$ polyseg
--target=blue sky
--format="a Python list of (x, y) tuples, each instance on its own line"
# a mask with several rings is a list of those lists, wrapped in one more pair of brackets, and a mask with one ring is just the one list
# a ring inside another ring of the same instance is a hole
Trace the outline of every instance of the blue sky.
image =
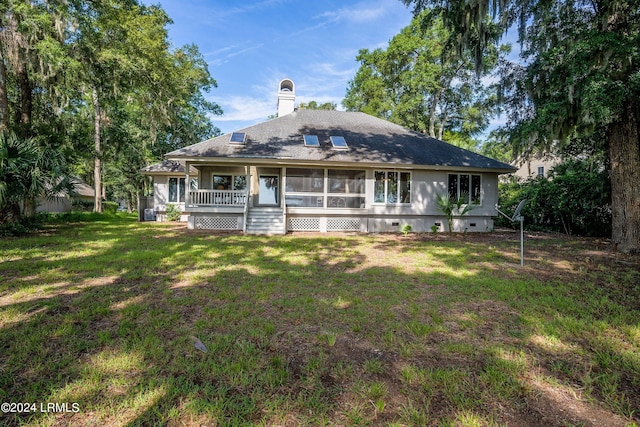
[(296, 104), (313, 100), (320, 102), (336, 102), (340, 109), (347, 85), (357, 70), (356, 55), (361, 48), (373, 49), (387, 46), (389, 40), (411, 21), (411, 11), (398, 0), (373, 0), (351, 1), (323, 0), (269, 0), (247, 1), (213, 0), (159, 0), (160, 4), (174, 22), (168, 30), (174, 47), (192, 43), (197, 45), (209, 65), (209, 71), (218, 84), (206, 97), (222, 106), (225, 115), (213, 117), (214, 124), (225, 133), (263, 121), (276, 112), (278, 82), (283, 78), (290, 78), (296, 84)]

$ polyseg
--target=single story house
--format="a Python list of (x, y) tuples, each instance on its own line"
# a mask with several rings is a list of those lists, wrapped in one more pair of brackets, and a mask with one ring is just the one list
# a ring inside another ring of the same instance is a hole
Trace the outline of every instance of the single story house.
[(64, 213), (72, 211), (74, 207), (74, 202), (79, 202), (88, 204), (94, 202), (94, 189), (79, 178), (75, 177), (71, 178), (72, 191), (70, 192), (65, 191), (58, 194), (53, 198), (40, 200), (35, 212)]
[(498, 175), (515, 171), (512, 166), (457, 147), (364, 113), (294, 109), (295, 89), (292, 80), (284, 79), (279, 84), (277, 118), (170, 152), (165, 161), (146, 168), (141, 172), (154, 177), (154, 207), (160, 220), (167, 204), (177, 204), (191, 229), (241, 230), (247, 233), (285, 233), (289, 231), (334, 231), (393, 232), (408, 223), (415, 232), (431, 231), (434, 227), (445, 232), (447, 221), (436, 201), (438, 194), (448, 194), (455, 199), (465, 197), (474, 207), (467, 215), (454, 219), (455, 231), (492, 231), (498, 197)]

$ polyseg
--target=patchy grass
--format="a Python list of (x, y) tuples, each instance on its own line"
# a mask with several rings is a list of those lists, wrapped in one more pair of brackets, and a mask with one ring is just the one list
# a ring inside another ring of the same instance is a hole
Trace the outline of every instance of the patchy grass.
[[(37, 404), (37, 412), (0, 414), (1, 425), (452, 425), (475, 426), (500, 425), (637, 425), (640, 415), (640, 260), (606, 251), (608, 242), (548, 235), (528, 235), (526, 267), (520, 269), (517, 235), (509, 233), (482, 235), (337, 235), (295, 234), (282, 237), (262, 237), (194, 232), (175, 224), (138, 223), (130, 217), (94, 218), (89, 222), (56, 225), (35, 236), (0, 240), (0, 401)], [(68, 410), (40, 411), (49, 403), (68, 404)], [(206, 353), (195, 348), (193, 336), (206, 346)]]

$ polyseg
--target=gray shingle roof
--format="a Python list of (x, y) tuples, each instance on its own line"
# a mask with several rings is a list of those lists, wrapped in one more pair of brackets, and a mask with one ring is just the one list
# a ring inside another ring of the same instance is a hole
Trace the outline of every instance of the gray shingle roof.
[[(319, 110), (299, 110), (290, 114), (236, 131), (246, 133), (246, 143), (242, 145), (229, 144), (231, 134), (226, 134), (168, 153), (165, 157), (169, 159), (193, 159), (212, 160), (216, 158), (237, 159), (283, 159), (302, 162), (345, 163), (367, 163), (409, 166), (491, 169), (500, 172), (513, 172), (514, 168), (508, 164), (459, 148), (417, 132), (411, 131), (393, 123), (359, 112), (324, 111)], [(344, 137), (349, 147), (346, 151), (333, 148), (330, 141), (332, 135)], [(303, 135), (318, 135), (320, 142), (320, 148), (304, 147)]]
[[(150, 165), (142, 169), (141, 172), (148, 175), (175, 173), (176, 174), (184, 174), (186, 170), (185, 165), (177, 161), (169, 160), (163, 160), (163, 161)], [(197, 170), (192, 170), (192, 173), (197, 173)]]
[(73, 192), (76, 196), (87, 197), (94, 197), (95, 192), (94, 188), (90, 186), (84, 182), (79, 178), (72, 178), (73, 188)]

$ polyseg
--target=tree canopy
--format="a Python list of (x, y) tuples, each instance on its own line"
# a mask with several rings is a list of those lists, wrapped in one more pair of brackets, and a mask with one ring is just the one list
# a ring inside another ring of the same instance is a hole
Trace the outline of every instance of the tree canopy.
[[(6, 8), (0, 15), (0, 132), (9, 135), (4, 140), (22, 139), (25, 143), (35, 137), (39, 145), (60, 155), (68, 174), (74, 174), (95, 186), (96, 199), (95, 208), (99, 211), (104, 192), (131, 201), (144, 189), (145, 182), (138, 172), (140, 168), (160, 158), (166, 152), (218, 134), (219, 130), (211, 123), (210, 115), (221, 114), (219, 106), (205, 99), (203, 93), (216, 86), (197, 47), (192, 45), (173, 48), (168, 38), (167, 27), (172, 21), (159, 6), (145, 6), (134, 0), (17, 1), (9, 0)], [(44, 194), (29, 193), (35, 200)], [(9, 208), (0, 202), (0, 210)]]
[(465, 2), (442, 0), (402, 0), (406, 4), (413, 4), (417, 13), (428, 7), (442, 15), (458, 52), (475, 51), (476, 67), (482, 64), (482, 52), (496, 44), (499, 34), (486, 24), (487, 16), (492, 17), (491, 23), (504, 32), (513, 26), (517, 27), (522, 50), (520, 62), (503, 66), (502, 81), (504, 107), (509, 119), (505, 130), (514, 153), (526, 152), (538, 147), (562, 146), (571, 139), (582, 138), (592, 142), (594, 133), (603, 132), (609, 157), (612, 207), (612, 239), (617, 248), (626, 252), (640, 252), (640, 105), (640, 0), (570, 1), (566, 0), (550, 2), (511, 0)]
[(335, 111), (337, 107), (336, 103), (330, 102), (318, 103), (317, 101), (313, 100), (307, 103), (300, 103), (298, 107), (299, 109), (318, 110), (324, 110)]
[(466, 148), (474, 148), (478, 142), (475, 138), (485, 130), (495, 112), (497, 89), (484, 85), (481, 79), (491, 75), (498, 61), (500, 50), (493, 46), (485, 52), (480, 73), (476, 73), (473, 55), (456, 55), (449, 44), (450, 34), (439, 15), (425, 11), (414, 18), (411, 23), (390, 41), (386, 49), (361, 50), (357, 56), (360, 66), (355, 76), (349, 83), (344, 103), (347, 110), (363, 112), (392, 121), (413, 130), (428, 134)]

